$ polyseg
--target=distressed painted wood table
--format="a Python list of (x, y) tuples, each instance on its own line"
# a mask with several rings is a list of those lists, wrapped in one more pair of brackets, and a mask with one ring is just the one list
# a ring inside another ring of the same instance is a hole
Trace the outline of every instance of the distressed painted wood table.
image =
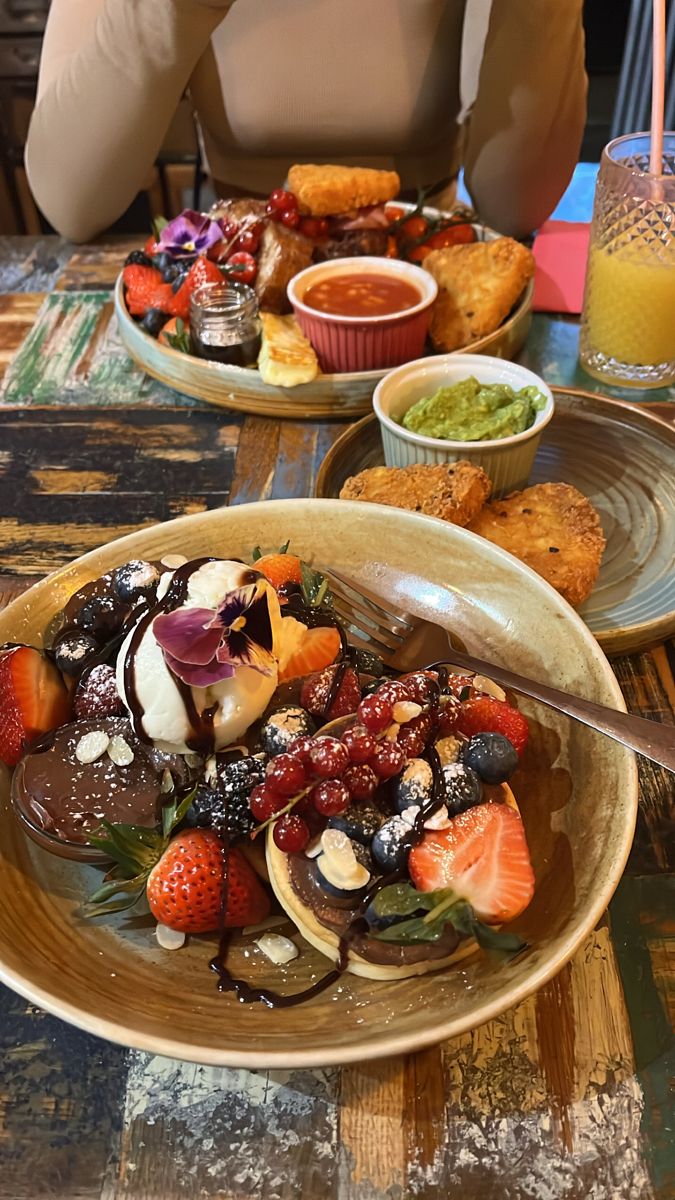
[[(658, 767), (640, 762), (641, 808), (634, 850), (610, 910), (560, 975), (526, 1003), (470, 1034), (414, 1056), (339, 1070), (248, 1072), (177, 1063), (104, 1043), (37, 1010), (7, 990), (0, 990), (0, 1200), (174, 1200), (203, 1197), (326, 1200), (400, 1200), (405, 1197), (475, 1200), (662, 1200), (675, 1196), (674, 1111), (670, 1081), (675, 1065), (674, 779)], [(130, 363), (116, 336), (109, 291), (128, 247), (121, 242), (77, 250), (58, 239), (0, 239), (0, 603), (6, 603), (42, 575), (86, 550), (143, 524), (228, 503), (310, 493), (318, 463), (344, 426), (249, 418), (189, 401), (147, 378)], [(675, 648), (672, 643), (613, 663), (630, 709), (666, 723), (675, 722)], [(576, 369), (576, 322), (537, 316), (524, 358), (554, 383), (594, 386)], [(648, 397), (669, 404), (673, 391)]]

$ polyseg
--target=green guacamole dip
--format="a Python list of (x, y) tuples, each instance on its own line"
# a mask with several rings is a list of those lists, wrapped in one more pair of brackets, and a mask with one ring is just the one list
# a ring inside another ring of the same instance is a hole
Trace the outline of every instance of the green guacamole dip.
[(533, 424), (536, 413), (545, 407), (546, 399), (535, 386), (527, 386), (516, 392), (507, 384), (482, 384), (473, 376), (449, 386), (440, 388), (434, 395), (420, 399), (406, 413), (400, 422), (404, 428), (423, 436), (456, 441), (481, 441), (503, 438), (523, 432)]

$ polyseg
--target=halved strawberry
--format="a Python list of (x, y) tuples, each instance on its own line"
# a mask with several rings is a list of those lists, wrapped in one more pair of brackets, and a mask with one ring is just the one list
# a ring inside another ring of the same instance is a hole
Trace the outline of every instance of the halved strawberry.
[(333, 663), (339, 654), (341, 647), (340, 637), (337, 630), (333, 627), (326, 627), (318, 626), (307, 629), (302, 641), (280, 674), (280, 682), (289, 679), (314, 673)]
[(457, 897), (469, 901), (479, 919), (489, 923), (503, 923), (516, 917), (528, 906), (534, 891), (534, 876), (523, 825), (518, 812), (503, 803), (486, 803), (474, 807), (455, 817), (446, 829), (426, 832), (423, 841), (411, 850), (408, 860), (408, 869), (414, 885), (421, 892), (451, 887)]
[(147, 878), (147, 899), (152, 914), (161, 924), (186, 933), (202, 933), (218, 929), (221, 923), (223, 898), (226, 875), (227, 903), (223, 924), (229, 928), (257, 924), (266, 919), (270, 911), (269, 898), (259, 878), (242, 853), (235, 848), (227, 850), (214, 831), (205, 829), (190, 829), (174, 837)]
[(285, 553), (273, 553), (262, 556), (254, 564), (254, 568), (263, 574), (276, 590), (285, 584), (290, 582), (299, 584), (302, 582), (301, 561), (296, 555)]
[(161, 272), (155, 268), (134, 263), (124, 267), (122, 274), (126, 291), (125, 296), (127, 308), (133, 316), (143, 316), (149, 309), (154, 308), (170, 314), (175, 298), (170, 284), (163, 282)]
[(27, 646), (0, 651), (0, 760), (11, 766), (15, 766), (28, 744), (40, 735), (65, 723), (69, 718), (70, 702), (67, 690), (56, 667), (38, 650)]
[(459, 731), (469, 737), (476, 733), (493, 732), (501, 734), (510, 740), (517, 752), (520, 756), (528, 742), (529, 730), (526, 718), (515, 708), (506, 702), (487, 696), (473, 696), (462, 704), (456, 726)]
[(200, 255), (193, 264), (179, 289), (172, 297), (172, 303), (171, 312), (176, 316), (187, 320), (189, 316), (190, 298), (195, 289), (208, 282), (224, 283), (223, 273), (214, 262), (210, 261), (207, 257)]

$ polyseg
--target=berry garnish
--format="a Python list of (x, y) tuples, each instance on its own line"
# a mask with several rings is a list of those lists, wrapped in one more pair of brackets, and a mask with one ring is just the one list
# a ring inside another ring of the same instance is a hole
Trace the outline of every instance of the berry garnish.
[(413, 698), (411, 692), (403, 681), (399, 680), (391, 680), (381, 684), (376, 694), (379, 698), (385, 701), (389, 701), (392, 707), (397, 703), (411, 701)]
[(261, 572), (276, 590), (290, 582), (302, 584), (302, 573), (301, 560), (295, 555), (285, 552), (265, 554), (257, 559), (254, 565), (255, 569)]
[(204, 255), (200, 255), (195, 260), (173, 298), (173, 302), (170, 310), (172, 315), (187, 320), (189, 316), (190, 300), (196, 289), (207, 283), (217, 283), (221, 284), (225, 282), (223, 274), (219, 267)]
[(371, 798), (379, 784), (379, 780), (372, 768), (365, 763), (357, 762), (349, 765), (341, 777), (342, 782), (346, 785), (352, 799), (357, 802), (367, 800)]
[(257, 262), (253, 255), (245, 251), (237, 251), (228, 257), (225, 264), (228, 275), (230, 275), (233, 281), (243, 284), (251, 284), (256, 278), (258, 266)]
[(394, 786), (394, 804), (399, 813), (412, 806), (422, 808), (429, 804), (433, 795), (433, 773), (429, 764), (426, 760), (416, 757), (409, 760)]
[(360, 721), (370, 732), (375, 733), (383, 732), (392, 721), (392, 703), (384, 698), (377, 692), (372, 695), (365, 697), (358, 706), (357, 713)]
[(223, 761), (223, 756), (217, 755), (215, 777), (210, 781), (210, 786), (202, 785), (198, 788), (186, 817), (186, 822), (190, 825), (211, 828), (218, 832), (226, 831), (230, 837), (241, 836), (249, 833), (257, 822), (249, 807), (249, 801), (253, 788), (262, 783), (265, 773), (265, 763), (262, 755), (246, 756), (234, 761)]
[(82, 719), (121, 715), (125, 710), (117, 686), (115, 669), (111, 665), (99, 664), (94, 666), (81, 677), (76, 690), (73, 705), (75, 718)]
[(75, 630), (61, 634), (53, 646), (53, 655), (55, 664), (62, 673), (75, 678), (79, 677), (98, 653), (99, 647), (95, 637), (83, 631)]
[(168, 315), (174, 315), (172, 309), (174, 297), (171, 285), (163, 281), (161, 272), (154, 267), (141, 265), (135, 263), (124, 267), (122, 273), (125, 290), (125, 297), (127, 308), (132, 316), (141, 317), (153, 308)]
[(113, 573), (112, 580), (113, 588), (120, 599), (125, 603), (136, 603), (143, 599), (153, 598), (156, 593), (157, 585), (159, 581), (159, 572), (151, 563), (141, 560), (132, 560), (117, 568)]
[(473, 735), (462, 749), (462, 760), (469, 767), (473, 769), (484, 782), (494, 785), (504, 782), (511, 776), (518, 764), (518, 754), (509, 739), (498, 733), (487, 732)]
[(380, 779), (388, 779), (398, 774), (405, 765), (407, 756), (405, 750), (395, 742), (385, 741), (379, 743), (377, 752), (369, 761), (369, 765)]
[(482, 803), (483, 797), (483, 790), (481, 781), (475, 771), (460, 762), (451, 762), (443, 767), (446, 795), (445, 801), (448, 811), (451, 816), (467, 810)]
[(440, 695), (440, 689), (437, 673), (420, 671), (402, 676), (400, 682), (405, 684), (411, 699), (423, 706), (427, 706), (436, 702)]
[(311, 766), (314, 773), (323, 778), (334, 778), (340, 775), (346, 768), (349, 762), (349, 757), (346, 747), (338, 740), (332, 737), (319, 737), (314, 740), (310, 753)]
[(383, 873), (398, 871), (405, 867), (410, 850), (411, 838), (411, 826), (398, 814), (385, 821), (374, 835), (371, 845), (372, 858)]
[(288, 753), (293, 742), (302, 737), (311, 735), (314, 730), (314, 722), (305, 709), (298, 706), (288, 706), (270, 714), (265, 720), (260, 731), (260, 740), (263, 748), (269, 755), (277, 755), (281, 753)]
[(489, 923), (509, 921), (519, 915), (529, 904), (534, 891), (534, 877), (522, 822), (518, 813), (505, 804), (487, 803), (471, 809), (454, 818), (445, 830), (426, 831), (422, 842), (411, 850), (408, 860), (408, 867), (414, 886), (422, 892), (450, 887), (457, 897), (468, 901), (479, 918)]
[(300, 853), (306, 848), (310, 837), (310, 831), (305, 821), (299, 816), (293, 813), (288, 813), (278, 819), (273, 828), (273, 838), (277, 847), (285, 853)]
[(302, 762), (299, 757), (286, 753), (282, 753), (273, 758), (267, 765), (265, 783), (267, 788), (281, 797), (290, 797), (296, 794), (306, 785), (306, 772)]
[(371, 732), (363, 726), (354, 725), (342, 733), (341, 741), (347, 750), (352, 763), (366, 763), (377, 750), (377, 743)]
[(282, 212), (287, 211), (295, 211), (298, 207), (297, 197), (291, 192), (285, 189), (277, 188), (270, 193), (266, 206), (266, 212), (275, 219), (279, 219)]
[(314, 745), (314, 740), (311, 736), (301, 735), (293, 740), (288, 747), (288, 753), (293, 756), (297, 757), (307, 769), (311, 769), (311, 751)]
[(349, 715), (356, 711), (361, 699), (361, 693), (357, 675), (353, 667), (347, 666), (342, 675), (336, 694), (331, 699), (336, 673), (342, 670), (340, 663), (325, 668), (321, 671), (310, 676), (303, 682), (300, 699), (302, 706), (314, 715), (330, 720)]
[[(240, 927), (261, 922), (269, 915), (270, 902), (261, 882), (244, 856), (236, 849), (227, 850), (213, 830), (193, 829), (179, 834), (172, 840), (148, 876), (147, 891), (148, 904), (155, 919), (163, 925), (188, 933), (208, 932), (219, 928), (221, 923), (226, 927)], [(222, 910), (226, 882), (227, 906), (223, 917)]]
[(74, 623), (80, 628), (85, 630), (101, 640), (105, 641), (115, 636), (120, 630), (127, 614), (128, 610), (115, 593), (93, 596), (86, 600), (74, 616)]
[(346, 834), (350, 839), (364, 846), (369, 846), (373, 837), (383, 822), (382, 814), (375, 806), (366, 803), (362, 804), (351, 805), (342, 813), (331, 816), (328, 822), (328, 827), (340, 830)]
[(252, 789), (249, 800), (250, 811), (258, 822), (268, 821), (277, 812), (284, 807), (286, 802), (284, 798), (269, 788), (266, 783), (261, 783)]
[(289, 208), (279, 212), (279, 222), (288, 228), (296, 229), (300, 222), (300, 215), (297, 208)]
[(310, 794), (314, 806), (317, 812), (324, 816), (330, 817), (342, 813), (350, 806), (350, 792), (343, 782), (333, 779), (326, 779), (315, 787)]
[(447, 736), (452, 733), (456, 729), (461, 709), (460, 700), (453, 694), (443, 697), (443, 702), (438, 706), (437, 723), (437, 735), (441, 737)]
[(26, 746), (40, 735), (65, 723), (69, 716), (70, 704), (67, 691), (56, 667), (39, 650), (26, 646), (0, 651), (0, 760), (10, 766), (16, 765)]
[(515, 708), (506, 702), (487, 696), (476, 696), (469, 699), (462, 705), (456, 728), (470, 738), (475, 733), (490, 732), (500, 733), (511, 742), (519, 757), (524, 750), (529, 736), (529, 729), (525, 717)]

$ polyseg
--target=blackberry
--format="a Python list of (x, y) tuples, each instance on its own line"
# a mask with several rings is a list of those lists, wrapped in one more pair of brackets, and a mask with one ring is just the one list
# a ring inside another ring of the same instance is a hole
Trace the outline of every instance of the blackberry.
[(125, 266), (132, 265), (140, 265), (148, 267), (154, 266), (151, 258), (141, 250), (132, 250), (127, 256), (124, 263)]
[(217, 832), (225, 830), (232, 839), (248, 834), (258, 823), (249, 810), (248, 801), (252, 789), (264, 781), (266, 761), (263, 756), (250, 756), (231, 762), (216, 760), (216, 776), (209, 785), (200, 784), (186, 818), (188, 825), (212, 828)]

